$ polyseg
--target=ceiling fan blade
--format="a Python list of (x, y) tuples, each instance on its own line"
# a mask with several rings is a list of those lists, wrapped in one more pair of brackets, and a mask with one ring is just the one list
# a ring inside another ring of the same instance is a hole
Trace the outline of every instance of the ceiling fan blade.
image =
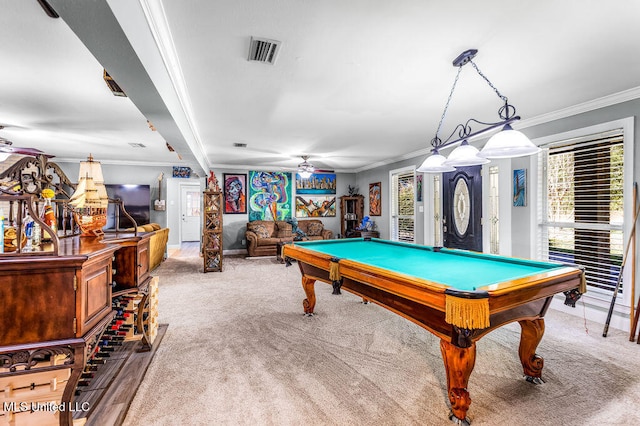
[[(17, 147), (13, 146), (11, 142), (5, 139), (0, 138), (0, 152), (12, 154), (25, 155), (32, 156), (36, 156), (44, 153), (43, 151), (33, 148)], [(54, 156), (48, 155), (45, 155), (50, 158)]]

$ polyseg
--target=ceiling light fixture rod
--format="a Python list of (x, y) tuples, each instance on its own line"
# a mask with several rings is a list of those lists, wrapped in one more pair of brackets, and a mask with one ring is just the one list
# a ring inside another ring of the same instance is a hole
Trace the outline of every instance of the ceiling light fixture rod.
[[(502, 95), (492, 82), (484, 75), (472, 59), (477, 55), (478, 49), (470, 49), (463, 52), (453, 60), (452, 64), (459, 68), (455, 78), (435, 135), (431, 142), (434, 151), (472, 138), (501, 126), (509, 124), (521, 118), (515, 115), (516, 111), (514, 106), (510, 105), (506, 96)], [(447, 112), (463, 66), (469, 62), (476, 71), (487, 83), (505, 104), (498, 110), (498, 114), (502, 121), (493, 123), (484, 122), (471, 118), (465, 124), (459, 123), (449, 137), (443, 141), (440, 139), (439, 134)], [(473, 133), (470, 124), (472, 121), (489, 127), (477, 132)], [(454, 140), (450, 140), (457, 132), (458, 138)]]
[[(511, 127), (511, 123), (520, 119), (514, 106), (508, 103), (508, 98), (500, 93), (493, 83), (485, 76), (473, 61), (478, 49), (470, 49), (463, 52), (453, 60), (453, 64), (458, 70), (434, 137), (431, 141), (433, 155), (427, 158), (417, 170), (423, 172), (432, 172), (436, 173), (454, 171), (456, 167), (485, 164), (489, 162), (488, 158), (507, 158), (534, 154), (540, 150), (526, 136)], [(504, 103), (498, 110), (498, 115), (501, 121), (495, 122), (485, 122), (471, 118), (464, 123), (458, 124), (446, 140), (440, 139), (440, 133), (463, 66), (471, 62), (471, 65), (476, 71), (487, 83)], [(502, 131), (491, 137), (481, 152), (469, 145), (468, 140), (494, 130), (502, 126)], [(448, 159), (441, 155), (439, 150), (458, 143), (462, 144), (452, 152)], [(472, 127), (474, 123), (484, 126), (481, 130), (474, 131)]]

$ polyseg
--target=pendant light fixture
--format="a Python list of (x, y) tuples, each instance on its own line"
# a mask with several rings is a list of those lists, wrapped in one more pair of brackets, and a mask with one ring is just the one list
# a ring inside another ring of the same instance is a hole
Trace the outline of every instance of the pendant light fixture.
[[(458, 70), (435, 135), (431, 141), (432, 153), (417, 169), (418, 172), (437, 173), (452, 171), (457, 167), (487, 164), (491, 158), (509, 158), (535, 154), (540, 151), (525, 135), (511, 127), (511, 123), (520, 119), (516, 114), (516, 109), (508, 101), (479, 69), (472, 59), (477, 55), (477, 49), (464, 50), (452, 63)], [(440, 131), (463, 66), (469, 62), (505, 104), (497, 111), (501, 121), (488, 123), (471, 118), (465, 123), (457, 125), (449, 137), (443, 141), (440, 137)], [(503, 129), (490, 138), (485, 147), (479, 151), (468, 143), (469, 139), (491, 132), (499, 128)], [(440, 149), (460, 143), (461, 144), (446, 158), (440, 154)], [(472, 132), (471, 124), (475, 123), (485, 127), (479, 130)]]

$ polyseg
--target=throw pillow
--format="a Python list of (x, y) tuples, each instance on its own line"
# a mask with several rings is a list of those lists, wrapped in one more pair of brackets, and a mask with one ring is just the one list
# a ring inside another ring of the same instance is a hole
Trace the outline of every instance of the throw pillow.
[(278, 221), (276, 222), (277, 230), (277, 237), (280, 238), (287, 238), (292, 237), (292, 225), (286, 222), (282, 221)]
[(266, 227), (262, 224), (251, 224), (251, 222), (248, 226), (249, 230), (254, 232), (260, 238), (268, 238), (272, 236), (270, 234)]
[(322, 234), (323, 228), (323, 224), (318, 222), (311, 222), (307, 227), (307, 234), (310, 236), (321, 236)]

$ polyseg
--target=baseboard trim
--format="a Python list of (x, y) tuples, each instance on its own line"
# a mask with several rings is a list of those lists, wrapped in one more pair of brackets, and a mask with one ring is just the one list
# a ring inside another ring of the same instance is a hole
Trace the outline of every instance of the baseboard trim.
[(227, 250), (223, 250), (223, 255), (232, 255), (243, 254), (247, 254), (247, 250), (245, 249), (231, 249)]

